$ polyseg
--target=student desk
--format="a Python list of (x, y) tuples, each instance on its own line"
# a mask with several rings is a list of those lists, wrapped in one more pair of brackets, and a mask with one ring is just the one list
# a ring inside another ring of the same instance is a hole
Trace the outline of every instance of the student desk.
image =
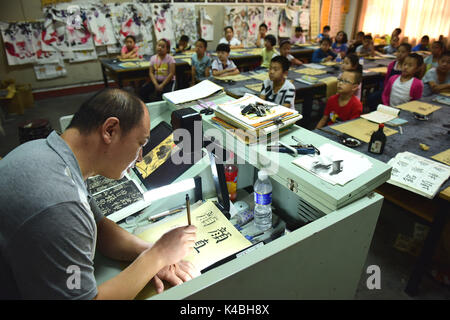
[[(450, 148), (449, 124), (450, 114), (450, 107), (433, 101), (433, 96), (421, 98), (421, 101), (442, 106), (440, 109), (431, 114), (429, 121), (422, 121), (415, 119), (412, 113), (401, 110), (399, 117), (405, 119), (409, 122), (402, 126), (403, 134), (397, 133), (388, 137), (383, 154), (377, 155), (369, 153), (367, 143), (363, 143), (354, 149), (386, 163), (399, 152), (408, 151), (420, 156), (431, 159), (432, 156)], [(441, 188), (434, 199), (429, 199), (417, 194), (393, 185), (386, 183), (377, 188), (376, 191), (395, 204), (417, 215), (429, 223), (431, 223), (431, 227), (419, 257), (416, 262), (405, 290), (409, 295), (415, 295), (418, 291), (419, 285), (427, 264), (431, 259), (449, 212), (449, 195), (450, 181), (448, 180)], [(335, 141), (339, 140), (336, 136), (325, 132), (321, 130), (313, 130), (319, 134)], [(431, 147), (427, 152), (419, 148), (419, 143), (423, 143)], [(340, 134), (340, 132), (333, 130), (331, 125), (327, 130)], [(398, 130), (398, 126), (393, 128)]]
[[(211, 119), (214, 115), (202, 115), (203, 136), (216, 137), (216, 142), (235, 153), (239, 168), (238, 190), (252, 186), (256, 178), (256, 172), (270, 162), (279, 168), (270, 177), (273, 187), (273, 203), (277, 210), (273, 213), (287, 220), (300, 222), (299, 206), (312, 206), (318, 216), (310, 223), (300, 223), (288, 233), (245, 255), (227, 262), (181, 285), (171, 288), (156, 296), (151, 299), (335, 299), (353, 299), (361, 275), (383, 200), (382, 195), (371, 192), (378, 186), (385, 182), (390, 174), (389, 166), (375, 159), (369, 159), (373, 165), (366, 173), (343, 186), (333, 186), (291, 163), (293, 159), (290, 155), (266, 151), (265, 145), (244, 146), (237, 140), (228, 136), (223, 128), (217, 127)], [(98, 284), (110, 279), (123, 269), (124, 265), (107, 259), (97, 253), (95, 260), (95, 275)], [(205, 197), (212, 192), (211, 169), (207, 161), (198, 161), (176, 181), (200, 175), (202, 179), (202, 189)], [(152, 128), (161, 121), (170, 122), (171, 114), (177, 107), (164, 101), (147, 104), (151, 116)], [(302, 128), (294, 126), (289, 133), (281, 138), (285, 143), (292, 143), (291, 135), (318, 146), (327, 143), (337, 144), (326, 138)], [(145, 215), (152, 215), (163, 210), (162, 203), (155, 203), (141, 213)], [(219, 97), (207, 99), (216, 103), (221, 103), (233, 98), (223, 95)], [(118, 225), (131, 232), (135, 228), (125, 222)], [(177, 204), (175, 198), (166, 199), (166, 205), (172, 207)], [(196, 107), (191, 103), (179, 107)], [(179, 201), (183, 203), (184, 196)]]
[[(129, 67), (125, 68), (120, 66), (120, 64), (126, 62), (110, 58), (100, 58), (99, 60), (101, 65), (103, 78), (105, 87), (108, 87), (108, 77), (116, 81), (119, 87), (123, 87), (123, 80), (148, 79), (148, 67)], [(241, 69), (250, 69), (259, 65), (262, 57), (254, 52), (255, 48), (247, 48), (245, 49), (238, 49), (230, 51), (230, 59)], [(183, 88), (189, 86), (185, 84), (184, 74), (186, 71), (190, 71), (190, 63), (184, 61), (186, 54), (177, 54), (172, 56), (176, 59), (176, 68), (177, 88)], [(291, 53), (298, 58), (309, 60), (312, 55), (313, 49), (306, 47), (293, 47)], [(149, 61), (150, 57), (145, 55), (143, 61)], [(216, 58), (215, 53), (211, 53), (212, 58)], [(183, 56), (182, 60), (177, 57)]]

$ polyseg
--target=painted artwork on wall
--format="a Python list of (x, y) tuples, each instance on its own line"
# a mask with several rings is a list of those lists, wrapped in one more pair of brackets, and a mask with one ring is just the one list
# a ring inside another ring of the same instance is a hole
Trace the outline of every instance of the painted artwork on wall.
[(256, 46), (256, 42), (259, 30), (259, 25), (264, 22), (264, 7), (262, 6), (249, 6), (247, 7), (248, 19), (248, 41), (250, 45), (255, 46)]
[(264, 17), (264, 21), (268, 28), (268, 30), (267, 34), (271, 34), (277, 37), (278, 31), (279, 11), (279, 7), (273, 6), (265, 6)]
[(151, 4), (151, 15), (153, 23), (154, 32), (157, 40), (163, 38), (168, 39), (171, 43), (171, 47), (175, 45), (175, 37), (174, 30), (172, 22), (173, 21), (172, 16), (172, 6), (169, 4)]
[(189, 42), (193, 47), (196, 41), (199, 37), (197, 30), (197, 23), (198, 21), (194, 5), (182, 4), (175, 4), (173, 7), (173, 18), (174, 30), (176, 37), (177, 42), (182, 35), (186, 35), (190, 38)]
[(104, 5), (93, 5), (88, 12), (88, 22), (90, 30), (92, 33), (95, 46), (101, 46), (113, 44), (117, 42), (115, 37), (113, 28), (108, 7)]
[(245, 44), (247, 41), (247, 37), (249, 28), (248, 24), (247, 7), (245, 6), (227, 6), (225, 9), (225, 13), (224, 26), (232, 26), (234, 30), (234, 37), (235, 37)]
[(44, 22), (44, 27), (41, 34), (42, 45), (43, 51), (70, 51), (69, 43), (67, 40), (66, 32), (67, 28), (66, 19), (67, 21), (67, 12), (63, 9), (59, 9), (51, 7), (46, 7), (44, 10), (45, 21)]

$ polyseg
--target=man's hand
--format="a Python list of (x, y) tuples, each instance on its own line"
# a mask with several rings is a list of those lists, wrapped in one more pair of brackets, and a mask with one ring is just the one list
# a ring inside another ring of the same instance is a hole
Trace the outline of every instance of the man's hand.
[(157, 250), (159, 256), (163, 259), (165, 266), (171, 265), (180, 262), (193, 248), (195, 243), (196, 235), (197, 228), (193, 225), (188, 226), (176, 228), (166, 233), (156, 242), (152, 248), (153, 249)]
[(152, 280), (155, 286), (157, 293), (160, 293), (164, 291), (164, 285), (163, 280), (168, 282), (174, 286), (181, 284), (200, 275), (200, 273), (190, 262), (182, 260), (179, 263), (167, 266), (162, 269), (157, 273)]

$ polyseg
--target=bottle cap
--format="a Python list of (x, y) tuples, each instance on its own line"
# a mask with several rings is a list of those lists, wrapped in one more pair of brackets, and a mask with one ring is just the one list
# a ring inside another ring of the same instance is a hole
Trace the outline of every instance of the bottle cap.
[(258, 179), (262, 181), (266, 180), (268, 177), (268, 175), (266, 171), (262, 170), (261, 169), (258, 173)]
[(379, 126), (379, 128), (384, 128), (384, 123), (380, 123)]

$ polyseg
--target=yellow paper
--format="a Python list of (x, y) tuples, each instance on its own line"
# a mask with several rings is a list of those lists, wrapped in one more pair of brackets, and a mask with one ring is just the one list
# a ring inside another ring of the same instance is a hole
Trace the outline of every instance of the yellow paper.
[(450, 166), (450, 149), (447, 149), (447, 150), (433, 156), (431, 158), (446, 164)]
[(367, 69), (367, 71), (372, 72), (384, 74), (388, 73), (387, 72), (387, 67), (378, 67), (376, 68), (371, 68)]
[(427, 103), (422, 102), (418, 101), (414, 100), (416, 101), (411, 101), (407, 103), (400, 105), (396, 106), (396, 108), (409, 111), (418, 113), (422, 115), (428, 115), (435, 111), (440, 109), (441, 107)]
[(445, 97), (450, 97), (450, 92), (441, 92), (440, 95), (447, 96)]
[(269, 77), (267, 71), (266, 73), (259, 73), (250, 75), (251, 78), (263, 81), (269, 79)]
[(310, 68), (304, 68), (296, 70), (293, 71), (301, 74), (312, 75), (319, 75), (324, 74), (327, 72), (324, 70), (322, 70)]
[[(196, 240), (193, 251), (183, 260), (189, 261), (200, 271), (218, 261), (244, 249), (252, 245), (229, 221), (216, 206), (212, 201), (207, 201), (196, 209), (191, 211), (191, 223), (197, 227)], [(162, 235), (171, 230), (178, 227), (187, 225), (187, 218), (186, 213), (174, 219), (169, 218), (167, 222), (163, 221), (155, 223), (154, 225), (137, 236), (142, 239), (149, 242), (156, 242)], [(148, 284), (136, 298), (146, 298), (156, 293), (152, 285)]]
[(261, 92), (262, 87), (262, 83), (255, 83), (257, 84), (253, 84), (245, 85), (246, 87), (259, 93)]
[(333, 66), (337, 64), (337, 62), (329, 61), (321, 63), (322, 65), (329, 66)]
[[(333, 129), (338, 131), (349, 135), (364, 142), (369, 143), (371, 136), (373, 132), (378, 130), (379, 126), (378, 124), (374, 123), (362, 118), (360, 118), (355, 120), (346, 122), (342, 124), (334, 125), (332, 127)], [(384, 127), (383, 131), (387, 137), (388, 136), (393, 135), (399, 131), (386, 127)]]
[(319, 79), (319, 82), (323, 82), (325, 83), (327, 87), (326, 90), (326, 94), (327, 98), (331, 97), (332, 95), (336, 94), (337, 90), (337, 77), (325, 77), (327, 78), (323, 78)]
[(242, 81), (251, 79), (247, 76), (240, 74), (236, 74), (238, 75), (233, 75), (218, 77), (213, 77), (220, 80), (225, 80)]
[(246, 51), (247, 54), (252, 55), (261, 55), (262, 49), (263, 48), (255, 48), (257, 49), (253, 49)]

